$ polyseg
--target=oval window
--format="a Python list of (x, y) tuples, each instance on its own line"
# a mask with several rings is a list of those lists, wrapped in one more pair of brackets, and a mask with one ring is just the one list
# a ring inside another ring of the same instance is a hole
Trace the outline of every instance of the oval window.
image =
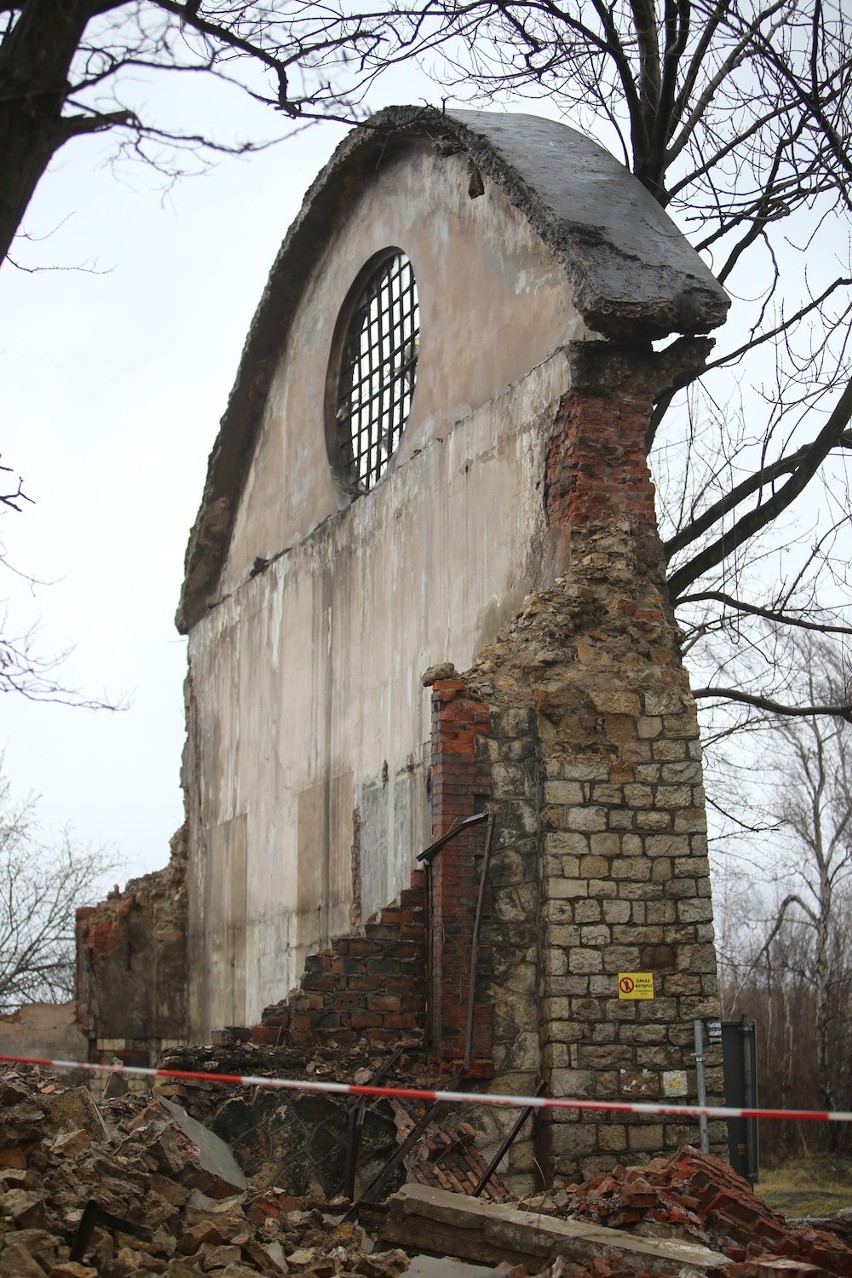
[(397, 448), (410, 413), (415, 383), (419, 338), (419, 309), (416, 282), (408, 256), (393, 248), (368, 264), (366, 280), (361, 277), (357, 282), (341, 315), (342, 340), (334, 344), (339, 357), (330, 406), (337, 464), (345, 486), (352, 492), (368, 492), (381, 478)]

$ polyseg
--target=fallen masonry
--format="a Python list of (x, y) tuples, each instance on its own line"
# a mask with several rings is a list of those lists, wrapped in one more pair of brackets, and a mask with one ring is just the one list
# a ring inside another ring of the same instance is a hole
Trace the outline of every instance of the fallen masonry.
[[(386, 1203), (375, 1203), (357, 1219), (347, 1219), (349, 1200), (287, 1193), (270, 1175), (275, 1169), (268, 1158), (243, 1159), (203, 1120), (241, 1101), (237, 1089), (214, 1089), (213, 1084), (184, 1086), (183, 1104), (156, 1091), (94, 1099), (86, 1087), (72, 1087), (37, 1070), (7, 1069), (0, 1076), (0, 1277), (9, 1278), (140, 1278), (163, 1274), (178, 1278), (211, 1273), (216, 1278), (293, 1274), (308, 1278), (355, 1274), (370, 1278), (435, 1275), (479, 1278), (488, 1272), (508, 1278), (645, 1278), (665, 1274), (706, 1274), (711, 1278), (852, 1275), (848, 1223), (795, 1224), (770, 1211), (724, 1162), (686, 1147), (674, 1157), (637, 1168), (624, 1168), (515, 1202), (482, 1200), (440, 1189), (440, 1178), (426, 1171), (463, 1147), (469, 1163), (481, 1134), (454, 1114), (435, 1121), (400, 1174), (407, 1182)], [(397, 1110), (391, 1114), (392, 1141), (408, 1131), (411, 1115)], [(475, 1259), (474, 1267), (447, 1257)], [(275, 1166), (286, 1169), (286, 1149)], [(332, 1102), (352, 1113), (351, 1102)]]

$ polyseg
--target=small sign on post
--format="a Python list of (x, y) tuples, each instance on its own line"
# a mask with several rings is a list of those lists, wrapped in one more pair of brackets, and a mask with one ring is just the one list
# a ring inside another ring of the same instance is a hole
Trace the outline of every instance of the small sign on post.
[(654, 998), (654, 980), (652, 972), (627, 972), (618, 974), (618, 999), (634, 1000)]

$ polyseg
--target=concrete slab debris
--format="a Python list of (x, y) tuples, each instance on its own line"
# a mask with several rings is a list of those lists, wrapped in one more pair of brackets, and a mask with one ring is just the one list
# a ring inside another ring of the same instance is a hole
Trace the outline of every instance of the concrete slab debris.
[(405, 1271), (405, 1278), (490, 1278), (501, 1271), (493, 1267), (473, 1264), (446, 1257), (439, 1258), (420, 1255), (413, 1259), (409, 1269)]
[(225, 1197), (237, 1190), (245, 1190), (248, 1183), (228, 1146), (215, 1134), (194, 1119), (177, 1103), (161, 1097), (157, 1103), (171, 1116), (194, 1147), (194, 1159), (198, 1167), (198, 1174), (194, 1179), (194, 1188), (199, 1188), (213, 1198)]
[(530, 1264), (547, 1262), (563, 1255), (584, 1263), (616, 1253), (635, 1267), (673, 1275), (698, 1275), (726, 1265), (726, 1256), (702, 1246), (667, 1239), (661, 1241), (639, 1238), (581, 1221), (538, 1216), (512, 1208), (490, 1204), (426, 1186), (410, 1183), (393, 1196), (383, 1238), (411, 1249), (494, 1263)]

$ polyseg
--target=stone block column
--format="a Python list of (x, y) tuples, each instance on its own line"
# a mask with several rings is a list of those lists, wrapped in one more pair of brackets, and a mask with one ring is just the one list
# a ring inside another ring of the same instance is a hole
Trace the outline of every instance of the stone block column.
[[(515, 788), (521, 844), (530, 796), (537, 790), (538, 893), (514, 896), (527, 903), (519, 930), (530, 956), (529, 926), (534, 908), (538, 943), (538, 1019), (541, 1073), (551, 1095), (602, 1100), (663, 1101), (694, 1098), (693, 1019), (719, 1016), (698, 722), (666, 589), (663, 555), (655, 521), (653, 488), (643, 448), (653, 403), (655, 356), (599, 344), (574, 353), (574, 384), (555, 414), (546, 456), (545, 513), (561, 576), (528, 599), (510, 628), (480, 656), (468, 679), (471, 692), (489, 705), (495, 725), (532, 713), (530, 748), (523, 767), (531, 780), (521, 798), (520, 776), (496, 763), (492, 775), (503, 822), (509, 822)], [(547, 1175), (575, 1176), (622, 1161), (638, 1162), (698, 1138), (697, 1124), (560, 1111), (540, 1123), (538, 1157)], [(620, 974), (650, 973), (655, 997), (641, 1000), (619, 997)], [(709, 1054), (708, 1090), (722, 1098), (721, 1059)], [(495, 1002), (508, 998), (495, 979)]]

